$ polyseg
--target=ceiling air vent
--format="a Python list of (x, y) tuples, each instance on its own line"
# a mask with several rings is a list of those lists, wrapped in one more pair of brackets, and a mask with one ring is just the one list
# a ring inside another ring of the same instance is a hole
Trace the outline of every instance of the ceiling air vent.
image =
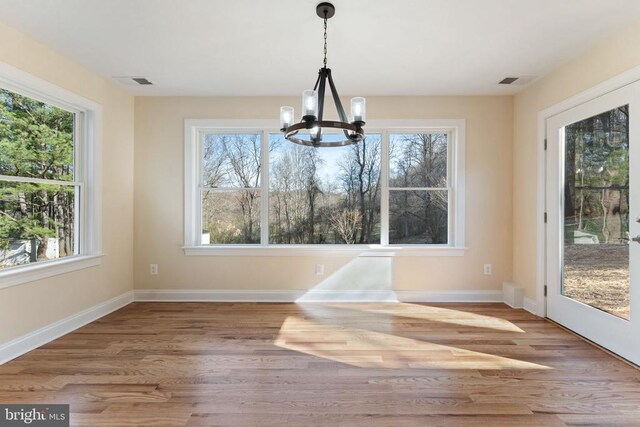
[(122, 76), (115, 76), (112, 78), (122, 84), (129, 86), (148, 85), (153, 85), (153, 83), (144, 77)]
[(498, 83), (504, 85), (509, 85), (513, 84), (515, 86), (522, 86), (526, 85), (536, 79), (536, 76), (528, 75), (526, 76), (516, 76), (506, 77)]
[(152, 82), (145, 78), (133, 78), (133, 80), (137, 83), (141, 85), (152, 85)]
[(505, 77), (504, 79), (499, 82), (499, 84), (504, 84), (509, 85), (513, 83), (517, 80), (518, 80), (518, 77)]

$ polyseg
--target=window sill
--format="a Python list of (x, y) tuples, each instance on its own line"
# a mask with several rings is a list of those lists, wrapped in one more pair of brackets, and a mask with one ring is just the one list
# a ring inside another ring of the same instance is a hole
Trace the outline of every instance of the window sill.
[(422, 257), (430, 256), (439, 257), (460, 257), (465, 255), (467, 247), (435, 246), (391, 246), (369, 245), (329, 245), (325, 246), (311, 245), (291, 245), (255, 246), (241, 245), (233, 246), (201, 246), (183, 247), (186, 256), (249, 256), (286, 257), (293, 256), (312, 257), (316, 256), (327, 257)]
[(101, 262), (102, 255), (93, 255), (89, 256), (75, 256), (59, 260), (51, 261), (45, 261), (24, 266), (11, 268), (0, 271), (0, 289), (6, 288), (24, 283), (35, 281), (62, 274), (99, 265)]

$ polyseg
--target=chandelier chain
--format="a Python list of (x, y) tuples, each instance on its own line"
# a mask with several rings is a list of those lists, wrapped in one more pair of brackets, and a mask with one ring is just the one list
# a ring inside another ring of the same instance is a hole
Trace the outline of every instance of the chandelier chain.
[(323, 62), (325, 69), (327, 65), (327, 20), (326, 13), (325, 11), (324, 26), (324, 60)]

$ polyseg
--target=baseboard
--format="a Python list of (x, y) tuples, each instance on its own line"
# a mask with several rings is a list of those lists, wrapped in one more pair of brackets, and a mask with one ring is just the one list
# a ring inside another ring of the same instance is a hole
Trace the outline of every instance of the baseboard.
[(298, 302), (398, 302), (400, 299), (396, 292), (389, 290), (368, 290), (364, 291), (350, 290), (316, 290), (312, 289), (304, 293), (301, 297), (296, 300)]
[(192, 290), (134, 290), (134, 300), (142, 302), (293, 302), (304, 295), (306, 291), (298, 290)]
[(524, 302), (523, 306), (524, 310), (525, 310), (537, 316), (539, 316), (537, 303), (535, 300), (525, 297), (523, 302)]
[(20, 337), (0, 346), (0, 365), (5, 363), (32, 350), (73, 331), (108, 314), (133, 302), (134, 298), (134, 292), (130, 291), (89, 308)]
[(135, 301), (195, 302), (199, 301), (222, 302), (319, 302), (327, 301), (336, 302), (478, 302), (503, 302), (503, 296), (502, 291), (471, 290), (467, 291), (414, 291), (400, 290), (396, 291), (376, 290), (312, 290), (308, 291), (300, 290), (244, 290), (240, 291), (218, 290), (135, 290), (134, 296)]
[(460, 302), (464, 303), (479, 302), (503, 302), (503, 294), (501, 290), (479, 290), (429, 291), (394, 291), (398, 296), (398, 300), (404, 302)]

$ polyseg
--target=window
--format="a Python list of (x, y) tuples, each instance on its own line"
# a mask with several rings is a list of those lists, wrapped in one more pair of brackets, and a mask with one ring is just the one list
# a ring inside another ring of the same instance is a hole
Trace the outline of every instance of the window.
[[(381, 134), (370, 134), (361, 144), (329, 149), (311, 149), (288, 142), (281, 134), (270, 134), (269, 151), (269, 244), (380, 244), (380, 188)], [(323, 138), (328, 142), (345, 137), (342, 135), (327, 135)]]
[(448, 133), (434, 132), (430, 133), (390, 133), (389, 196), (389, 244), (449, 244), (449, 198), (448, 177), (449, 165), (448, 146), (450, 138)]
[[(425, 126), (371, 126), (364, 141), (359, 144), (337, 148), (315, 149), (296, 145), (285, 140), (270, 122), (224, 122), (188, 119), (185, 123), (185, 249), (187, 254), (232, 254), (243, 248), (298, 250), (330, 248), (338, 251), (350, 248), (359, 250), (410, 249), (464, 249), (463, 210), (464, 120), (410, 123)], [(328, 134), (325, 139), (342, 139), (340, 134)]]
[(93, 160), (100, 150), (96, 136), (100, 123), (100, 106), (14, 69), (2, 68), (0, 72), (0, 276), (3, 280), (0, 288), (98, 264), (97, 256), (100, 248), (99, 217), (95, 212), (99, 205), (99, 194), (93, 189), (98, 179)]
[(202, 244), (245, 244), (260, 243), (260, 204), (261, 146), (261, 133), (201, 133), (202, 153), (201, 177), (202, 235)]
[(69, 256), (77, 254), (77, 204), (81, 183), (75, 181), (74, 164), (74, 132), (75, 114), (4, 89), (0, 89), (0, 269)]

